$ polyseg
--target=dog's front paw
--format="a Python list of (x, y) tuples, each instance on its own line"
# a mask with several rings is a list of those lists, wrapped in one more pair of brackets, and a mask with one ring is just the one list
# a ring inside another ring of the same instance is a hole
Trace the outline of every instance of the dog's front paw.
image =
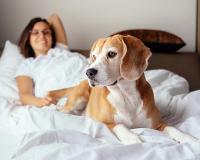
[(87, 100), (86, 98), (82, 96), (83, 97), (80, 97), (76, 99), (69, 97), (65, 105), (60, 109), (59, 110), (60, 112), (73, 114), (78, 115), (80, 115), (83, 111), (85, 108), (87, 104)]
[(167, 134), (173, 139), (179, 143), (200, 143), (200, 141), (196, 138), (187, 134), (186, 134), (175, 128), (171, 126), (166, 126), (168, 127), (165, 127), (163, 132)]
[(68, 108), (70, 107), (63, 107), (57, 110), (60, 112), (66, 113), (70, 113), (72, 111)]
[(127, 139), (121, 139), (122, 143), (122, 144), (126, 145), (137, 144), (143, 143), (141, 139), (135, 135), (129, 135), (125, 138)]
[(128, 130), (130, 129), (126, 128), (124, 125), (118, 124), (120, 125), (116, 125), (113, 129), (113, 131), (122, 143), (126, 145), (133, 144), (143, 143), (142, 142), (142, 141), (139, 137), (139, 136)]

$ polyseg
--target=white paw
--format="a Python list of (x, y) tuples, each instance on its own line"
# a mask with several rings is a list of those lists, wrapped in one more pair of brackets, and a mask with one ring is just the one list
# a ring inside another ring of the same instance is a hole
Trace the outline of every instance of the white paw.
[(178, 138), (179, 143), (200, 143), (200, 141), (197, 139), (189, 135), (185, 134), (183, 134), (179, 140)]
[(116, 125), (113, 129), (113, 131), (122, 143), (126, 145), (133, 144), (135, 144), (142, 143), (142, 141), (139, 137), (139, 136), (130, 131), (129, 130), (129, 129), (125, 127), (126, 126), (119, 124), (121, 125)]
[(189, 135), (184, 133), (177, 129), (171, 126), (167, 126), (167, 128), (166, 126), (163, 132), (167, 134), (173, 139), (180, 143), (200, 143), (200, 141), (197, 139)]
[(63, 108), (59, 108), (58, 111), (61, 112), (66, 113), (70, 113), (71, 111), (70, 110), (66, 110), (66, 108), (62, 107)]
[(86, 98), (82, 96), (83, 97), (81, 97), (77, 100), (76, 101), (74, 104), (73, 108), (75, 109), (73, 110), (82, 110), (86, 107), (87, 103), (88, 102)]
[(121, 142), (125, 145), (136, 144), (143, 143), (141, 139), (140, 141), (140, 139), (137, 135), (137, 138), (136, 135), (132, 136), (132, 135), (128, 136), (127, 135), (126, 139), (125, 139)]

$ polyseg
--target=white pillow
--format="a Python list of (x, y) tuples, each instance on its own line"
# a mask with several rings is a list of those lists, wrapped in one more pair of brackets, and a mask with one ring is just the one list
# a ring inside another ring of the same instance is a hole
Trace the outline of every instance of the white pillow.
[(7, 70), (12, 71), (10, 72), (15, 72), (16, 69), (22, 61), (24, 59), (17, 46), (18, 45), (16, 45), (12, 43), (8, 40), (7, 40), (4, 47), (0, 61), (0, 69)]
[(1, 89), (0, 93), (0, 97), (15, 99), (18, 99), (18, 92), (16, 83), (14, 78), (16, 70), (24, 58), (23, 57), (20, 53), (19, 49), (18, 49), (17, 45), (14, 44), (7, 40), (4, 47), (1, 58), (0, 59), (0, 87)]

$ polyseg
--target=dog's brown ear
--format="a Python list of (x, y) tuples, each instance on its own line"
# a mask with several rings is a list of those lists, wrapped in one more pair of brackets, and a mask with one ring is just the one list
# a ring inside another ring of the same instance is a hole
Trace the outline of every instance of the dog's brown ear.
[(148, 59), (150, 58), (151, 54), (150, 49), (145, 46), (142, 41), (132, 36), (128, 36), (123, 36), (123, 40), (125, 44), (127, 52), (124, 53), (122, 58), (120, 70), (122, 77), (129, 80), (137, 80), (143, 73), (147, 67), (148, 63)]

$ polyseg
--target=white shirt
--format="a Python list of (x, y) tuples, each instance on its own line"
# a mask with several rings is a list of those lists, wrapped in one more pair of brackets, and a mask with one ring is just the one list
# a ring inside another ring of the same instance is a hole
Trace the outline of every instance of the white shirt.
[(15, 77), (22, 76), (27, 76), (33, 79), (35, 96), (40, 97), (45, 97), (48, 91), (70, 87), (79, 84), (80, 80), (86, 79), (85, 72), (84, 72), (86, 67), (88, 63), (87, 59), (83, 56), (77, 53), (69, 51), (68, 47), (62, 44), (57, 44), (55, 48), (50, 49), (46, 55), (41, 55), (35, 58), (29, 58), (25, 59), (19, 67), (16, 73)]

